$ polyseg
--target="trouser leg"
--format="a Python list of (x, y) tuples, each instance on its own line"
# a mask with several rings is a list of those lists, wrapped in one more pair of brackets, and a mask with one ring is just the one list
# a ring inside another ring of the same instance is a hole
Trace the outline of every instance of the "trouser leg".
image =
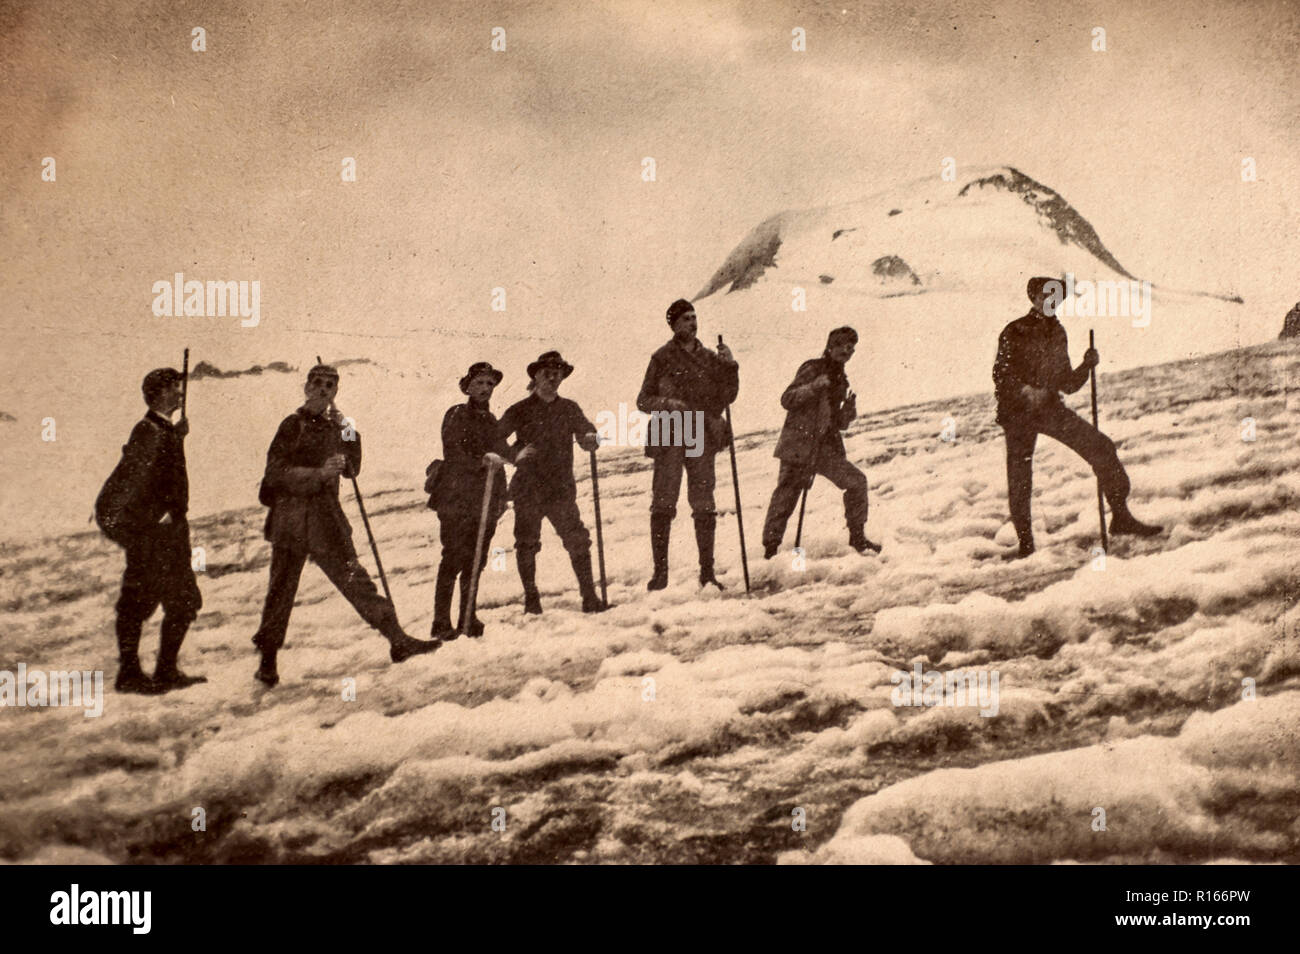
[(403, 634), (397, 620), (395, 608), (388, 598), (379, 592), (372, 580), (353, 552), (340, 552), (323, 554), (312, 554), (312, 559), (367, 623), (389, 639)]
[(277, 650), (283, 645), (303, 567), (307, 556), (306, 552), (273, 545), (269, 576), (268, 592), (265, 600), (261, 624), (253, 641), (263, 650)]
[(677, 502), (680, 492), (682, 473), (686, 459), (684, 449), (679, 447), (669, 447), (660, 450), (659, 454), (654, 459), (652, 486), (651, 512), (666, 514), (670, 519), (675, 516)]
[(1104, 496), (1114, 512), (1126, 512), (1130, 486), (1129, 478), (1119, 458), (1113, 441), (1083, 418), (1062, 405), (1044, 414), (1038, 424), (1039, 432), (1055, 439), (1071, 449), (1089, 464), (1100, 483)]
[(693, 515), (697, 517), (706, 514), (715, 515), (716, 511), (714, 492), (716, 479), (715, 458), (710, 454), (702, 454), (696, 457), (683, 456), (684, 468), (686, 472), (688, 501)]
[(547, 517), (560, 537), (567, 552), (579, 586), (581, 595), (585, 606), (593, 606), (599, 602), (595, 592), (590, 551), (591, 543), (590, 534), (583, 522), (575, 499), (566, 497), (552, 503), (547, 509)]
[(133, 674), (140, 669), (138, 654), (143, 624), (159, 605), (158, 582), (154, 575), (151, 540), (144, 540), (126, 549), (126, 563), (120, 595), (115, 607), (115, 628), (119, 654), (119, 671)]
[(1032, 475), (1033, 456), (1038, 432), (1031, 427), (1019, 428), (1004, 428), (1006, 442), (1008, 495), (1010, 515), (1022, 551), (1033, 548), (1031, 513)]
[(783, 460), (780, 464), (778, 480), (770, 499), (762, 534), (762, 540), (765, 550), (775, 550), (780, 546), (789, 520), (808, 481), (810, 473), (802, 464)]
[(824, 455), (819, 461), (818, 472), (843, 492), (843, 502), (846, 524), (851, 533), (861, 531), (868, 519), (868, 481), (866, 475), (843, 456)]
[(187, 632), (202, 606), (202, 598), (190, 560), (191, 553), (187, 533), (167, 549), (166, 567), (160, 567), (165, 583), (161, 598), (164, 617), (161, 626), (160, 646), (155, 674), (156, 678), (176, 671), (179, 653)]

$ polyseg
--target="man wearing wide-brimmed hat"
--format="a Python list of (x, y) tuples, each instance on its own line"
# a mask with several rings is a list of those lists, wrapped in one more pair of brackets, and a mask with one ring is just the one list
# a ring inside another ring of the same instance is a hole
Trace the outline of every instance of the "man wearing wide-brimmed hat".
[(600, 612), (605, 608), (594, 587), (589, 535), (576, 503), (576, 487), (572, 449), (575, 438), (584, 450), (593, 451), (600, 445), (595, 426), (574, 401), (558, 396), (559, 384), (575, 370), (557, 351), (548, 351), (527, 366), (531, 395), (510, 407), (501, 418), (498, 433), (503, 440), (517, 433), (517, 440), (509, 452), (517, 469), (509, 487), (515, 508), (514, 531), (517, 563), (525, 595), (525, 613), (542, 613), (535, 577), (542, 518), (549, 520), (567, 551), (580, 586), (583, 612)]
[(304, 387), (305, 403), (282, 422), (267, 453), (262, 499), (270, 508), (264, 531), (272, 546), (269, 585), (261, 622), (253, 641), (262, 655), (256, 677), (269, 687), (278, 684), (277, 653), (283, 644), (303, 567), (309, 556), (366, 621), (390, 641), (390, 657), (394, 663), (436, 649), (440, 643), (413, 639), (402, 630), (391, 602), (381, 594), (356, 556), (349, 523), (339, 503), (339, 477), (358, 475), (361, 464), (361, 437), (333, 405), (340, 379), (335, 367), (320, 363), (310, 370)]
[[(483, 625), (468, 605), (476, 545), (489, 472), (493, 474), (493, 487), (478, 570), (486, 564), (489, 546), (497, 521), (505, 508), (507, 493), (503, 464), (510, 451), (497, 434), (498, 422), (488, 407), (493, 392), (504, 376), (488, 362), (474, 362), (458, 383), (467, 400), (448, 409), (440, 426), (444, 458), (435, 492), (442, 550), (436, 583), (432, 637), (444, 640), (454, 639), (461, 630), (474, 637), (483, 635)], [(451, 601), (458, 577), (460, 581), (459, 623), (453, 628), (450, 616)]]
[(1010, 515), (1020, 543), (1016, 557), (1026, 557), (1034, 552), (1031, 518), (1032, 461), (1038, 434), (1045, 434), (1066, 445), (1090, 465), (1112, 510), (1110, 533), (1153, 537), (1163, 528), (1138, 521), (1127, 508), (1131, 484), (1111, 439), (1062, 403), (1061, 392), (1072, 393), (1083, 387), (1100, 358), (1096, 349), (1088, 348), (1079, 367), (1071, 366), (1066, 332), (1055, 314), (1064, 297), (1064, 280), (1037, 276), (1028, 281), (1027, 294), (1032, 304), (1031, 312), (1008, 324), (1000, 334), (993, 374), (997, 404), (996, 420), (1005, 430)]
[(703, 453), (691, 457), (681, 443), (646, 442), (645, 454), (654, 460), (651, 506), (651, 536), (654, 573), (646, 588), (655, 591), (667, 587), (669, 538), (679, 496), (683, 469), (687, 478), (687, 496), (692, 511), (699, 558), (699, 583), (722, 587), (714, 573), (714, 542), (716, 526), (715, 485), (715, 454), (728, 447), (730, 437), (723, 412), (737, 397), (739, 385), (738, 364), (724, 343), (714, 353), (697, 339), (697, 317), (692, 304), (683, 298), (671, 303), (665, 315), (674, 337), (652, 354), (637, 401), (637, 408), (645, 414), (699, 413), (704, 423)]

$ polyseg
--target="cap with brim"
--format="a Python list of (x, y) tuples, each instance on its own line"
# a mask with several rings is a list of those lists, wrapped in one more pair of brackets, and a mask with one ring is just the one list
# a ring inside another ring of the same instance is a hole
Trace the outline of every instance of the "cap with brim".
[(330, 377), (336, 380), (340, 377), (336, 367), (324, 363), (313, 366), (309, 371), (307, 376), (309, 380), (314, 377)]
[(574, 366), (565, 361), (558, 351), (550, 351), (541, 355), (538, 359), (527, 366), (527, 372), (530, 379), (536, 376), (537, 372), (544, 368), (556, 368), (562, 371), (562, 377), (567, 378), (574, 370)]
[(462, 393), (468, 394), (468, 387), (475, 377), (482, 375), (489, 375), (493, 380), (494, 386), (500, 383), (504, 376), (502, 372), (496, 369), (488, 362), (475, 362), (459, 382), (459, 386)]

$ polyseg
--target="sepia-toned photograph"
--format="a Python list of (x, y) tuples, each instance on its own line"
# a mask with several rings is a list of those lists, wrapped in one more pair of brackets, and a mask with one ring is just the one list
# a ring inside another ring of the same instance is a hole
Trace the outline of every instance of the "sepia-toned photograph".
[[(0, 439), (0, 862), (21, 865), (1291, 866), (1300, 853), (1300, 2), (662, 0), (0, 0)], [(54, 924), (145, 924), (147, 915), (79, 890), (73, 877), (34, 918)], [(1101, 918), (1179, 915), (1149, 878), (1102, 902)]]

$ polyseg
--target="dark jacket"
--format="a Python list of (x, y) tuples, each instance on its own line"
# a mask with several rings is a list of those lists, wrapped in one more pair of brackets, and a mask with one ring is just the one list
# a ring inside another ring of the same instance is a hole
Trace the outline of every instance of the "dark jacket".
[[(441, 520), (473, 517), (478, 518), (481, 513), (487, 470), (482, 458), (487, 452), (495, 452), (510, 461), (510, 449), (498, 434), (498, 420), (489, 410), (477, 408), (467, 402), (450, 407), (444, 417), (441, 429), (443, 460), (438, 489), (438, 513)], [(504, 467), (497, 470), (494, 482), (493, 505), (490, 517), (494, 522), (504, 510), (507, 492)]]
[(517, 464), (515, 474), (510, 483), (510, 495), (515, 498), (549, 499), (558, 496), (576, 496), (573, 457), (573, 438), (596, 432), (596, 428), (586, 417), (576, 402), (560, 396), (548, 404), (534, 393), (513, 405), (503, 414), (498, 426), (499, 441), (506, 442), (511, 434), (519, 434), (515, 444), (507, 448), (506, 459), (516, 463), (518, 452), (531, 443), (536, 448), (535, 455)]
[(265, 480), (275, 496), (265, 526), (265, 537), (275, 545), (301, 551), (354, 553), (350, 527), (339, 502), (339, 475), (327, 476), (320, 470), (329, 457), (337, 453), (345, 453), (353, 475), (358, 474), (361, 466), (361, 442), (359, 433), (351, 430), (349, 440), (344, 440), (344, 430), (324, 415), (313, 415), (304, 405), (282, 422), (267, 453)]
[[(653, 353), (636, 402), (641, 413), (670, 410), (666, 402), (672, 399), (683, 401), (690, 411), (703, 411), (705, 415), (705, 437), (703, 453), (712, 455), (727, 447), (730, 438), (723, 415), (725, 408), (736, 400), (739, 387), (738, 365), (725, 361), (695, 339), (688, 350), (672, 339)], [(665, 448), (648, 442), (645, 447), (646, 456), (657, 457)]]
[[(809, 462), (816, 455), (845, 456), (844, 444), (839, 432), (847, 428), (856, 417), (855, 406), (846, 403), (848, 382), (843, 365), (824, 355), (819, 358), (806, 361), (801, 365), (793, 381), (782, 394), (781, 403), (788, 413), (773, 455), (783, 460), (798, 463)], [(815, 388), (812, 383), (823, 374), (831, 379), (831, 387), (824, 389)]]
[(122, 453), (122, 458), (102, 490), (94, 508), (100, 524), (109, 538), (129, 548), (134, 540), (142, 542), (168, 525), (159, 524), (169, 513), (175, 525), (185, 526), (188, 507), (188, 481), (183, 441), (170, 421), (150, 410), (134, 427)]
[(1060, 392), (1074, 393), (1089, 379), (1089, 369), (1083, 365), (1076, 371), (1070, 363), (1066, 330), (1055, 317), (1041, 317), (1032, 312), (1008, 324), (1001, 333), (993, 373), (997, 403), (997, 421), (1001, 423), (1014, 422), (1033, 415), (1034, 411), (1019, 390), (1026, 384), (1051, 391), (1050, 402), (1061, 404)]

